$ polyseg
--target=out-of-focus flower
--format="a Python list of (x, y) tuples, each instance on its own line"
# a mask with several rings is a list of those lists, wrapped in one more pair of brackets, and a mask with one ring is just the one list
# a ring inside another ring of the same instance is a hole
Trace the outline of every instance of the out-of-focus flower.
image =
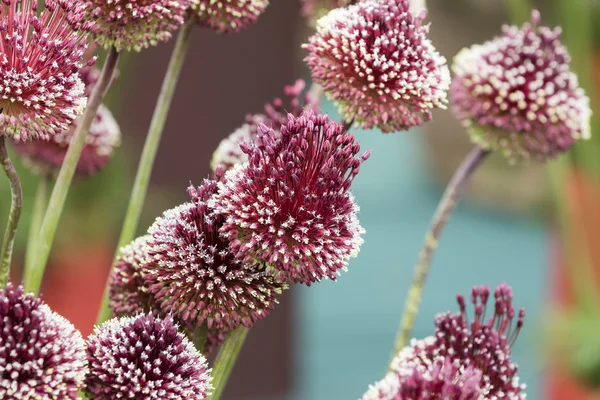
[(419, 400), (452, 399), (470, 400), (502, 398), (516, 400), (525, 398), (525, 385), (520, 384), (517, 374), (517, 365), (512, 362), (510, 349), (522, 327), (525, 313), (522, 308), (518, 315), (516, 325), (513, 330), (515, 311), (512, 305), (512, 290), (506, 284), (500, 284), (494, 292), (495, 302), (492, 316), (486, 320), (485, 311), (490, 292), (485, 286), (472, 288), (471, 299), (475, 308), (475, 314), (473, 320), (469, 322), (464, 298), (458, 294), (459, 314), (445, 313), (437, 316), (435, 322), (435, 335), (422, 340), (412, 340), (410, 345), (401, 351), (393, 361), (391, 367), (392, 371), (382, 380), (371, 386), (362, 400)]
[(317, 22), (317, 31), (303, 47), (309, 51), (306, 60), (315, 82), (322, 85), (328, 97), (334, 101), (345, 120), (364, 128), (379, 127), (384, 133), (408, 129), (431, 119), (431, 110), (435, 108), (445, 108), (447, 103), (446, 94), (450, 84), (450, 77), (445, 58), (438, 53), (428, 38), (429, 26), (423, 23), (426, 13), (423, 9), (417, 16), (410, 13), (408, 0), (363, 0), (354, 5), (333, 10)]
[(67, 22), (65, 13), (57, 7), (53, 1), (47, 1), (46, 8), (37, 15), (37, 0), (4, 0), (0, 8), (0, 45), (2, 49), (0, 56), (0, 133), (17, 142), (40, 138), (47, 139), (67, 129), (83, 111), (87, 102), (83, 84), (78, 72), (85, 64), (83, 57), (86, 47), (86, 39), (84, 34), (74, 32)]
[(4, 290), (0, 289), (0, 398), (7, 400), (37, 399), (41, 400), (78, 399), (77, 394), (82, 387), (87, 370), (85, 344), (81, 335), (66, 319), (51, 311), (49, 307), (32, 294), (25, 294), (22, 287), (15, 288), (10, 282)]
[(216, 30), (223, 33), (228, 32), (236, 32), (249, 25), (256, 22), (258, 18), (265, 10), (269, 4), (269, 0), (199, 0), (192, 3), (191, 8), (196, 15), (200, 24)]
[(148, 400), (168, 399), (175, 400), (205, 400), (211, 388), (210, 370), (203, 355), (196, 350), (192, 342), (180, 333), (170, 317), (162, 319), (155, 316), (142, 314), (134, 317), (126, 317), (112, 319), (96, 328), (88, 340), (87, 348), (90, 371), (86, 380), (86, 390), (97, 400), (131, 399)]
[(243, 143), (250, 144), (256, 139), (259, 132), (259, 125), (263, 124), (271, 128), (277, 133), (282, 125), (287, 124), (287, 119), (288, 113), (298, 117), (304, 109), (311, 109), (318, 113), (319, 106), (316, 99), (308, 92), (304, 93), (304, 97), (301, 102), (301, 94), (305, 87), (305, 81), (298, 79), (294, 85), (289, 85), (284, 87), (284, 93), (287, 99), (286, 105), (281, 98), (275, 98), (271, 103), (267, 103), (264, 108), (264, 113), (260, 114), (248, 115), (246, 118), (246, 123), (237, 129), (230, 135), (226, 138), (222, 140), (214, 153), (211, 162), (211, 168), (215, 171), (220, 165), (224, 171), (231, 169), (234, 165), (246, 162), (249, 158), (239, 145)]
[(454, 77), (451, 92), (454, 113), (468, 129), (472, 140), (484, 148), (501, 150), (512, 162), (530, 159), (541, 161), (551, 158), (569, 149), (577, 139), (590, 138), (590, 121), (591, 113), (589, 100), (579, 85), (577, 77), (569, 68), (570, 58), (566, 49), (560, 42), (560, 28), (539, 27), (539, 13), (534, 11), (531, 24), (527, 23), (520, 28), (504, 26), (503, 35), (485, 43), (461, 51), (455, 58), (453, 66)]
[(196, 0), (153, 0), (149, 1), (131, 0), (58, 0), (61, 6), (68, 14), (71, 25), (78, 30), (91, 32), (96, 43), (106, 48), (114, 46), (118, 51), (129, 50), (138, 51), (168, 40), (172, 37), (172, 33), (184, 22), (187, 10)]
[(334, 279), (339, 271), (345, 269), (350, 258), (356, 256), (363, 241), (361, 235), (364, 231), (357, 218), (358, 208), (349, 190), (363, 160), (367, 160), (370, 151), (357, 158), (360, 147), (353, 137), (325, 115), (318, 115), (307, 109), (298, 118), (290, 114), (288, 123), (282, 126), (280, 135), (263, 125), (254, 145), (242, 145), (250, 160), (229, 170), (218, 184), (218, 193), (210, 200), (210, 207), (226, 219), (220, 232), (229, 239), (231, 249), (239, 260), (251, 267), (263, 267), (279, 281), (291, 281), (309, 284), (327, 277)]
[(235, 260), (226, 240), (219, 235), (218, 231), (223, 222), (223, 217), (214, 215), (207, 207), (207, 200), (216, 190), (216, 181), (206, 180), (199, 188), (190, 187), (188, 191), (192, 201), (165, 212), (162, 217), (157, 219), (148, 232), (150, 236), (146, 242), (148, 256), (143, 265), (143, 273), (146, 287), (153, 295), (161, 310), (171, 313), (179, 319), (186, 322), (190, 328), (198, 328), (206, 323), (209, 330), (226, 332), (242, 324), (249, 327), (256, 321), (265, 317), (277, 302), (276, 295), (281, 293), (282, 285), (274, 284), (272, 278), (260, 271), (255, 271), (245, 268), (243, 264)]

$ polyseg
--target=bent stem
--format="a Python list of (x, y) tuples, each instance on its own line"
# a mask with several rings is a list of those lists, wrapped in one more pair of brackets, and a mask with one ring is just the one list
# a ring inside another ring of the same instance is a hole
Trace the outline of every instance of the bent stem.
[(8, 281), (10, 272), (10, 268), (15, 237), (22, 208), (22, 190), (20, 180), (16, 170), (10, 159), (6, 148), (5, 137), (0, 135), (0, 160), (5, 173), (9, 180), (11, 189), (11, 205), (8, 219), (0, 251), (0, 288), (4, 288)]
[(242, 325), (229, 333), (223, 343), (215, 361), (212, 373), (214, 390), (208, 399), (213, 400), (219, 400), (222, 394), (237, 358), (250, 329), (243, 326)]
[[(134, 239), (144, 203), (152, 170), (172, 100), (189, 45), (189, 39), (191, 31), (195, 23), (191, 19), (180, 29), (162, 85), (152, 118), (138, 167), (132, 192), (129, 202), (120, 236), (115, 257), (116, 259), (121, 248), (129, 243)], [(97, 319), (98, 325), (110, 318), (111, 312), (109, 306), (109, 280), (107, 280), (104, 294)]]
[(26, 250), (25, 265), (25, 275), (27, 275), (31, 272), (27, 272), (33, 267), (37, 247), (36, 243), (46, 208), (49, 188), (51, 179), (49, 175), (45, 174), (40, 176), (34, 201), (33, 209), (30, 224)]
[(393, 359), (400, 350), (405, 347), (409, 339), (418, 311), (424, 285), (428, 275), (432, 258), (437, 246), (438, 240), (449, 218), (464, 190), (471, 176), (490, 152), (490, 151), (477, 146), (465, 158), (450, 181), (437, 208), (425, 238), (425, 242), (419, 255), (419, 259), (414, 269), (413, 282), (408, 292), (400, 328), (399, 328), (391, 358)]
[(86, 109), (78, 121), (64, 160), (55, 183), (41, 227), (37, 241), (37, 252), (32, 267), (24, 277), (24, 286), (26, 291), (37, 294), (39, 289), (59, 221), (74, 174), (90, 127), (105, 94), (109, 86), (119, 58), (119, 54), (113, 46), (108, 53), (102, 71), (89, 99)]

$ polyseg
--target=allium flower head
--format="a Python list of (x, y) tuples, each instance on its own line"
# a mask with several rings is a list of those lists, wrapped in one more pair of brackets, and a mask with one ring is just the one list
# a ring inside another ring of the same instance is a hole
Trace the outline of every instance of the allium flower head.
[(451, 82), (445, 58), (438, 53), (428, 38), (429, 26), (423, 23), (426, 14), (424, 10), (416, 16), (409, 11), (409, 0), (363, 0), (354, 5), (333, 10), (317, 22), (317, 31), (304, 46), (309, 52), (305, 59), (311, 71), (314, 81), (322, 85), (325, 92), (338, 106), (340, 112), (348, 122), (352, 121), (359, 126), (365, 128), (379, 127), (385, 133), (408, 129), (431, 119), (431, 109), (436, 108), (446, 108), (446, 93)]
[(96, 43), (106, 48), (114, 46), (118, 51), (129, 50), (138, 51), (168, 40), (172, 37), (172, 33), (184, 22), (187, 10), (194, 0), (59, 0), (62, 7), (68, 12), (70, 24), (77, 30), (91, 32)]
[(225, 171), (237, 164), (241, 164), (247, 161), (248, 157), (240, 147), (240, 143), (251, 144), (256, 138), (259, 132), (259, 125), (263, 124), (271, 128), (277, 133), (282, 125), (287, 124), (287, 117), (288, 113), (298, 117), (305, 109), (311, 109), (317, 112), (319, 108), (317, 100), (307, 91), (301, 100), (301, 94), (305, 87), (305, 81), (298, 79), (294, 85), (289, 85), (284, 87), (284, 93), (287, 99), (286, 105), (281, 98), (275, 98), (271, 103), (267, 103), (264, 107), (264, 112), (261, 114), (247, 115), (246, 119), (246, 123), (237, 129), (230, 135), (226, 138), (222, 140), (214, 153), (211, 162), (211, 167), (215, 172), (219, 165)]
[(4, 400), (13, 400), (34, 399), (39, 400), (78, 399), (77, 394), (82, 387), (87, 370), (87, 365), (84, 342), (81, 335), (67, 320), (50, 310), (48, 306), (31, 294), (25, 294), (22, 287), (15, 288), (10, 282), (4, 290), (0, 289), (0, 398)]
[(410, 345), (401, 351), (391, 364), (392, 371), (383, 380), (371, 386), (362, 400), (386, 399), (391, 400), (413, 400), (456, 399), (465, 400), (488, 399), (502, 399), (519, 400), (525, 398), (525, 385), (520, 384), (517, 374), (517, 365), (511, 362), (511, 348), (522, 326), (525, 314), (523, 309), (519, 312), (514, 325), (515, 311), (512, 305), (512, 290), (506, 284), (501, 284), (494, 292), (495, 302), (491, 317), (486, 320), (485, 311), (490, 292), (487, 287), (476, 287), (472, 290), (471, 299), (475, 307), (475, 314), (472, 320), (467, 317), (465, 299), (458, 294), (459, 314), (445, 313), (437, 316), (435, 322), (435, 335), (422, 340), (413, 340)]
[(455, 75), (451, 88), (454, 112), (469, 130), (472, 140), (483, 147), (500, 150), (513, 162), (525, 159), (545, 160), (568, 150), (577, 139), (590, 138), (590, 122), (591, 112), (588, 98), (579, 86), (577, 76), (569, 70), (570, 56), (560, 41), (561, 30), (538, 26), (540, 13), (534, 12), (531, 24), (527, 23), (520, 28), (512, 26), (503, 28), (503, 35), (481, 45), (476, 45), (462, 51), (455, 57), (453, 71)]
[(0, 56), (0, 135), (4, 135), (17, 142), (40, 138), (47, 139), (69, 128), (72, 123), (83, 111), (87, 102), (83, 84), (78, 73), (85, 63), (83, 57), (86, 47), (85, 35), (73, 31), (66, 21), (66, 14), (52, 2), (48, 1), (45, 9), (37, 16), (37, 0), (4, 0), (0, 6), (0, 43), (2, 50)]
[(343, 131), (341, 126), (332, 121), (325, 115), (318, 115), (307, 109), (298, 118), (290, 115), (288, 123), (282, 126), (280, 136), (263, 125), (254, 146), (242, 145), (249, 157), (249, 162), (235, 167), (226, 173), (219, 185), (218, 193), (211, 199), (211, 207), (226, 219), (221, 231), (229, 240), (231, 249), (239, 260), (250, 266), (264, 267), (280, 281), (288, 280), (309, 284), (327, 277), (334, 279), (340, 269), (345, 269), (349, 259), (357, 254), (363, 241), (361, 235), (364, 231), (357, 219), (358, 208), (349, 190), (363, 160), (367, 159), (370, 152), (355, 158), (360, 149), (353, 136)]
[(228, 243), (217, 233), (223, 222), (223, 217), (213, 215), (207, 206), (207, 200), (216, 190), (216, 181), (205, 180), (199, 188), (190, 187), (189, 191), (192, 201), (165, 212), (150, 228), (147, 243), (148, 258), (142, 267), (146, 285), (163, 311), (171, 313), (179, 319), (186, 322), (191, 328), (199, 327), (206, 323), (209, 329), (225, 332), (235, 328), (241, 324), (249, 327), (256, 321), (265, 317), (277, 302), (276, 295), (281, 293), (282, 285), (275, 285), (272, 279), (263, 272), (246, 269), (240, 262), (236, 261), (228, 248)]
[(249, 25), (256, 22), (258, 18), (265, 10), (269, 4), (269, 0), (200, 0), (192, 3), (191, 8), (196, 15), (200, 24), (216, 30), (223, 33), (230, 32), (236, 32)]
[(86, 389), (97, 400), (129, 399), (148, 400), (201, 400), (206, 398), (211, 388), (210, 370), (203, 355), (196, 350), (192, 342), (180, 333), (170, 317), (163, 319), (150, 315), (141, 315), (110, 320), (95, 329), (94, 333), (89, 337), (87, 349), (90, 371), (86, 380)]

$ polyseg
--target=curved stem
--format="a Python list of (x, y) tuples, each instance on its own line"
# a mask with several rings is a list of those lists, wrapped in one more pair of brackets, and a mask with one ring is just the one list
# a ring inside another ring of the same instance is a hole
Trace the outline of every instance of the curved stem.
[(29, 275), (29, 271), (33, 266), (37, 245), (36, 243), (46, 208), (48, 197), (48, 193), (51, 179), (49, 175), (44, 174), (40, 176), (37, 188), (33, 208), (30, 224), (26, 251), (25, 264), (25, 275)]
[(424, 285), (429, 272), (431, 261), (437, 246), (438, 240), (449, 218), (464, 190), (468, 181), (474, 172), (489, 153), (489, 151), (476, 146), (462, 162), (449, 183), (437, 208), (425, 238), (425, 242), (421, 250), (418, 262), (414, 269), (414, 275), (412, 284), (408, 292), (400, 328), (397, 334), (394, 349), (392, 355), (392, 360), (398, 352), (407, 345), (418, 311)]
[(37, 294), (39, 289), (59, 221), (74, 174), (90, 127), (105, 94), (109, 86), (119, 58), (119, 54), (114, 47), (109, 50), (101, 73), (97, 83), (93, 90), (84, 113), (79, 120), (54, 186), (40, 230), (37, 242), (37, 251), (34, 263), (24, 278), (25, 291)]
[(0, 248), (0, 288), (4, 287), (8, 281), (9, 277), (13, 249), (15, 237), (22, 208), (22, 190), (20, 181), (16, 170), (10, 159), (6, 148), (5, 137), (0, 135), (0, 160), (5, 173), (9, 180), (11, 189), (11, 206), (2, 245)]
[[(152, 170), (176, 86), (188, 48), (190, 34), (195, 22), (190, 19), (180, 30), (175, 45), (154, 111), (138, 167), (134, 184), (125, 217), (117, 248), (117, 256), (120, 249), (134, 239), (144, 203)], [(98, 317), (96, 323), (101, 323), (110, 318), (108, 291), (108, 279)]]
[(213, 383), (214, 389), (213, 393), (209, 396), (209, 400), (219, 400), (222, 394), (237, 358), (247, 336), (249, 329), (243, 326), (242, 325), (229, 333), (223, 343), (215, 361), (212, 373), (213, 377)]

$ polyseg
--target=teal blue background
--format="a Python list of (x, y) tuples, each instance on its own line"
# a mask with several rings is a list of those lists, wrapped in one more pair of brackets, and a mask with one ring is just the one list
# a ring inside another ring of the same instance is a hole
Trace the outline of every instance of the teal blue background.
[[(300, 318), (297, 324), (297, 375), (295, 400), (336, 400), (360, 398), (369, 384), (381, 378), (386, 368), (413, 267), (430, 220), (441, 194), (441, 188), (434, 185), (424, 160), (419, 129), (410, 132), (384, 135), (376, 131), (353, 130), (363, 150), (373, 149), (372, 156), (363, 166), (352, 188), (361, 209), (360, 220), (366, 231), (365, 242), (358, 257), (351, 261), (348, 271), (335, 282), (327, 281), (297, 290), (300, 306)], [(494, 286), (504, 281), (512, 286), (515, 293), (514, 304), (527, 308), (526, 324), (513, 350), (514, 361), (518, 362), (521, 381), (527, 383), (528, 399), (541, 399), (542, 379), (539, 325), (545, 291), (548, 260), (547, 235), (543, 223), (476, 207), (465, 201), (459, 205), (442, 237), (424, 293), (424, 298), (414, 333), (415, 338), (432, 335), (434, 316), (439, 312), (457, 309), (455, 298), (457, 292), (468, 293), (472, 285), (483, 284)], [(338, 118), (329, 104), (325, 109), (333, 118)]]

